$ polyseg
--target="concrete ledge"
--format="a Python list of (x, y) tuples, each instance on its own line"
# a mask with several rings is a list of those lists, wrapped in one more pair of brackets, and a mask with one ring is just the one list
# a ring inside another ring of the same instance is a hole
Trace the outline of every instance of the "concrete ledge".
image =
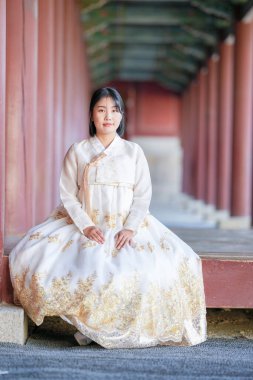
[(207, 219), (209, 220), (213, 220), (217, 222), (218, 224), (221, 220), (222, 221), (229, 219), (230, 216), (228, 211), (226, 210), (214, 210), (214, 211), (209, 213), (209, 215), (207, 215)]
[(251, 227), (251, 217), (246, 216), (244, 217), (230, 217), (226, 219), (222, 220), (220, 220), (218, 224), (219, 228), (224, 229), (250, 229)]
[(23, 308), (13, 305), (1, 303), (0, 306), (0, 342), (18, 343), (19, 344), (24, 345), (28, 337), (28, 320), (27, 316), (24, 311)]

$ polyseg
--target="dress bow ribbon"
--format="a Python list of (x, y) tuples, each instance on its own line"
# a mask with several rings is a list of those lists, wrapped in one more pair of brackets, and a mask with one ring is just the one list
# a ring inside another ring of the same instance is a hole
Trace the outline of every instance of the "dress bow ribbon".
[(98, 154), (100, 155), (94, 157), (90, 162), (91, 163), (86, 164), (84, 171), (83, 178), (84, 195), (85, 201), (85, 206), (86, 212), (89, 216), (91, 219), (91, 212), (90, 199), (90, 195), (88, 182), (89, 168), (93, 166), (97, 166), (97, 164), (100, 160), (106, 156), (106, 154), (104, 153)]

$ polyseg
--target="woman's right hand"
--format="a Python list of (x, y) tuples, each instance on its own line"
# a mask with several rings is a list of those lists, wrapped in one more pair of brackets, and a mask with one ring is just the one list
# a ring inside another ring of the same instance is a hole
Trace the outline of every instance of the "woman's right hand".
[(93, 240), (97, 242), (98, 243), (103, 244), (105, 240), (104, 239), (103, 232), (98, 227), (94, 226), (89, 226), (91, 227), (86, 227), (83, 231), (84, 235), (91, 240)]

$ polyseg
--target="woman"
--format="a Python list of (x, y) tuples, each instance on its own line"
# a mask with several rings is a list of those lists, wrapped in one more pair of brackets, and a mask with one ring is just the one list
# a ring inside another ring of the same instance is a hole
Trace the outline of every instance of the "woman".
[(38, 325), (42, 323), (45, 316), (57, 315), (78, 329), (75, 337), (79, 344), (84, 345), (94, 341), (106, 348), (148, 347), (158, 345), (170, 345), (191, 346), (206, 340), (206, 311), (201, 262), (200, 257), (183, 241), (151, 215), (149, 211), (152, 190), (148, 165), (144, 153), (139, 145), (121, 138), (124, 131), (124, 115), (123, 102), (119, 94), (115, 89), (107, 87), (98, 90), (93, 94), (90, 105), (90, 138), (71, 145), (64, 159), (60, 180), (60, 197), (62, 202), (44, 222), (30, 229), (10, 254), (10, 270), (14, 290), (15, 302), (22, 305), (30, 318)]

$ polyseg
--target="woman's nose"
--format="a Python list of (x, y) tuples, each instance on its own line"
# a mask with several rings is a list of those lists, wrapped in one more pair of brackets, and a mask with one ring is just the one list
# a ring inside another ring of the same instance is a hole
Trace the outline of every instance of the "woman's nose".
[(107, 119), (111, 119), (111, 112), (110, 111), (106, 111), (105, 119), (106, 118)]

